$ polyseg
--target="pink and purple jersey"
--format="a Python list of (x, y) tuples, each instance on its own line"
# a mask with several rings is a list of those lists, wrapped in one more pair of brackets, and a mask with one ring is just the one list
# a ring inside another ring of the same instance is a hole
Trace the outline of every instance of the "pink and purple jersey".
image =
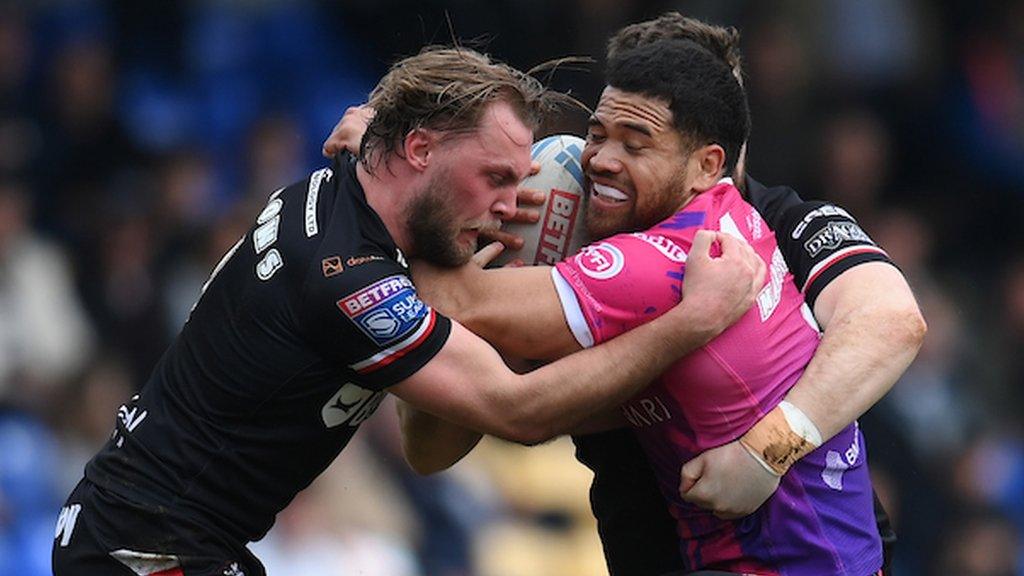
[(754, 574), (805, 576), (843, 575), (862, 576), (878, 572), (883, 558), (875, 520), (863, 438), (855, 422), (799, 462), (784, 476), (776, 493), (754, 515), (728, 522), (682, 500), (678, 492), (681, 466), (699, 453), (737, 439), (784, 398), (811, 359), (820, 339), (816, 323), (795, 285), (771, 231), (728, 179), (692, 200), (684, 209), (645, 232), (618, 235), (588, 246), (577, 255), (558, 264), (552, 274), (570, 327), (581, 345), (588, 347), (612, 338), (663, 313), (680, 301), (687, 256), (697, 229), (717, 230), (746, 240), (768, 265), (768, 278), (754, 305), (738, 322), (702, 348), (685, 357), (622, 408), (649, 457), (678, 528), (683, 556), (690, 569), (713, 569)]

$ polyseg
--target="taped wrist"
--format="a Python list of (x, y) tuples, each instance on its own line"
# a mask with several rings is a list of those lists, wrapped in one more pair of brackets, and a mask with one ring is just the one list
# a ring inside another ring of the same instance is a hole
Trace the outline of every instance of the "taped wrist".
[(786, 401), (783, 401), (771, 411), (740, 438), (741, 445), (763, 466), (770, 472), (778, 476), (785, 474), (792, 464), (822, 444), (822, 438), (818, 429), (806, 414), (796, 406)]

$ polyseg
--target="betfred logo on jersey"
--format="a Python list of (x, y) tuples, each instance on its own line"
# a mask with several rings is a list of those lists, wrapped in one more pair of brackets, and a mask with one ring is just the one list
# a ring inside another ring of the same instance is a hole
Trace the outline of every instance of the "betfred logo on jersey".
[(411, 332), (427, 314), (428, 308), (417, 296), (412, 283), (407, 276), (395, 275), (380, 280), (336, 302), (339, 309), (369, 337), (379, 345), (383, 346)]
[(606, 242), (602, 242), (584, 248), (575, 258), (576, 264), (584, 274), (592, 278), (600, 280), (610, 279), (619, 273), (624, 268), (624, 254), (615, 246)]
[(572, 239), (573, 227), (579, 209), (580, 197), (561, 190), (552, 189), (544, 220), (542, 231), (534, 261), (538, 263), (546, 263), (552, 266), (565, 258)]

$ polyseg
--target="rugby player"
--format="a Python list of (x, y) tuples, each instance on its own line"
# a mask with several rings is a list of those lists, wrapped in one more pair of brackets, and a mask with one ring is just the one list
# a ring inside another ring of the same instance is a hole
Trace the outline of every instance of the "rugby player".
[[(772, 226), (793, 232), (780, 236), (786, 259), (826, 328), (823, 346), (829, 351), (828, 362), (815, 361), (787, 398), (827, 412), (817, 416), (837, 430), (849, 424), (888, 389), (916, 351), (925, 328), (905, 282), (846, 212), (821, 203), (802, 203), (789, 188), (767, 189), (750, 180), (747, 186), (750, 196)], [(580, 458), (596, 470), (593, 499), (611, 571), (624, 574), (658, 574), (681, 568), (677, 547), (669, 528), (657, 529), (669, 522), (666, 513), (652, 513), (645, 475), (636, 473), (646, 467), (630, 435), (611, 433), (603, 435), (577, 438)], [(695, 476), (701, 479), (684, 497), (711, 507), (724, 515), (739, 515), (753, 510), (775, 487), (771, 481), (759, 485), (757, 470), (748, 470), (753, 461), (734, 442), (708, 452), (687, 464), (691, 477), (683, 481), (692, 485)], [(732, 65), (739, 76), (736, 32), (707, 25), (674, 13), (661, 18), (628, 27), (613, 39), (611, 49), (646, 42), (661, 37), (682, 37), (697, 40)], [(804, 246), (809, 239), (819, 239), (836, 229), (856, 232), (827, 243), (816, 242), (813, 252)], [(338, 128), (324, 147), (328, 151), (340, 144)], [(834, 407), (829, 401), (836, 396), (846, 396), (844, 403)], [(746, 181), (737, 169), (739, 181)], [(426, 470), (437, 464), (427, 463)]]
[[(156, 575), (251, 576), (265, 573), (245, 545), (264, 536), (279, 511), (329, 465), (388, 391), (420, 409), (470, 428), (522, 442), (537, 442), (571, 429), (593, 413), (623, 402), (679, 357), (703, 345), (749, 308), (766, 269), (749, 247), (722, 234), (702, 234), (685, 283), (687, 299), (664, 317), (594, 351), (584, 351), (522, 376), (511, 373), (491, 346), (419, 300), (404, 258), (418, 257), (446, 267), (464, 262), (474, 253), (478, 232), (514, 210), (516, 187), (530, 169), (529, 150), (535, 125), (555, 97), (531, 77), (470, 50), (433, 48), (395, 64), (370, 96), (377, 113), (359, 159), (347, 154), (303, 181), (273, 193), (252, 229), (219, 262), (184, 328), (140, 393), (120, 408), (112, 438), (86, 466), (85, 475), (60, 512), (53, 548), (53, 567), (58, 576)], [(721, 257), (709, 256), (712, 245), (721, 246)]]

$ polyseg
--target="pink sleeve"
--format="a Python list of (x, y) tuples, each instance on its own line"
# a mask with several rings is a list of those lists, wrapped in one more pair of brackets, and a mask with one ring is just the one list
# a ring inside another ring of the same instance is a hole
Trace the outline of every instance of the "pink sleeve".
[(650, 235), (639, 233), (618, 235), (586, 247), (578, 254), (556, 264), (552, 274), (569, 325), (580, 344), (585, 347), (605, 341), (662, 314), (680, 301), (685, 256), (685, 251), (669, 241), (676, 250), (674, 259), (666, 256), (664, 250), (658, 249)]

